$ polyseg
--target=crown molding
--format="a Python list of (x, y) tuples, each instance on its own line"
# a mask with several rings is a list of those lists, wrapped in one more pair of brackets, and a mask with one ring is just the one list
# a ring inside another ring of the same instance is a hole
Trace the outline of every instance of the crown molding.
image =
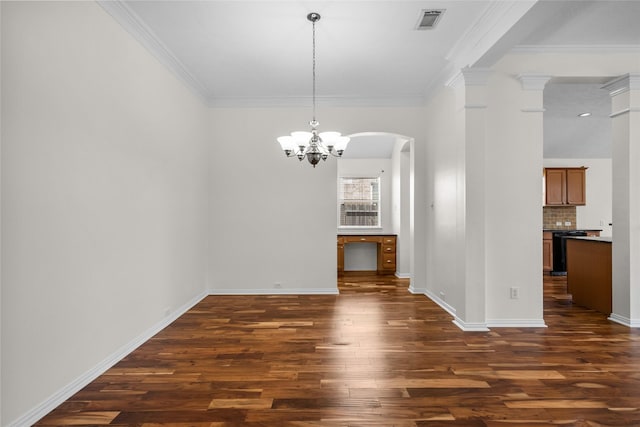
[(537, 2), (533, 0), (507, 2), (498, 0), (490, 2), (483, 12), (465, 32), (446, 56), (446, 59), (456, 64), (456, 69), (460, 69), (466, 66), (471, 66), (477, 61)]
[(510, 53), (523, 54), (540, 54), (544, 53), (567, 54), (613, 54), (617, 53), (640, 54), (640, 45), (517, 45), (510, 50)]
[[(376, 97), (336, 96), (323, 96), (316, 98), (316, 104), (320, 107), (421, 107), (425, 105), (426, 96), (391, 96), (387, 97), (383, 96)], [(311, 108), (312, 104), (312, 97), (303, 97), (212, 97), (207, 100), (208, 106), (214, 108), (242, 108), (297, 107), (306, 107)]]
[(190, 89), (201, 99), (206, 103), (208, 96), (208, 92), (204, 84), (192, 74), (188, 70), (184, 64), (177, 58), (167, 46), (163, 44), (157, 36), (143, 21), (134, 11), (121, 0), (97, 0), (97, 3), (110, 15), (129, 33), (158, 60), (172, 72)]
[[(98, 4), (144, 47), (176, 76), (209, 107), (220, 108), (239, 108), (290, 107), (311, 106), (311, 97), (222, 97), (212, 96), (204, 84), (190, 72), (187, 68), (130, 7), (123, 0), (97, 0)], [(426, 97), (423, 95), (401, 96), (375, 96), (365, 97), (335, 96), (319, 97), (317, 101), (318, 105), (332, 107), (359, 107), (363, 106), (380, 107), (387, 107), (424, 106)]]

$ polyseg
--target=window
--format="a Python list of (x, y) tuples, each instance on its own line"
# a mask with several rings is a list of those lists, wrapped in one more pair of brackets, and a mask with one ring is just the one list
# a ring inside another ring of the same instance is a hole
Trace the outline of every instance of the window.
[(380, 202), (380, 178), (339, 178), (339, 189), (338, 193), (339, 213), (339, 227), (380, 227), (380, 214), (379, 210)]

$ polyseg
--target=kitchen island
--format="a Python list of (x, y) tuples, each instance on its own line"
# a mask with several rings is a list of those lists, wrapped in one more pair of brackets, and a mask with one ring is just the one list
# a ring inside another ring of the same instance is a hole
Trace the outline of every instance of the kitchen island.
[(596, 310), (607, 315), (611, 314), (612, 306), (612, 242), (611, 237), (571, 237), (566, 239), (566, 260), (568, 292), (572, 295), (572, 299), (575, 304)]

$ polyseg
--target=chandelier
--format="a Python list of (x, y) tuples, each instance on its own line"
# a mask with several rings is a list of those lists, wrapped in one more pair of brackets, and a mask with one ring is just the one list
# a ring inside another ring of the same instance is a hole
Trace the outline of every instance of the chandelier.
[(322, 160), (324, 161), (331, 155), (335, 157), (341, 157), (350, 139), (349, 137), (343, 136), (338, 132), (318, 132), (319, 123), (316, 119), (316, 59), (315, 24), (321, 17), (318, 13), (312, 12), (307, 15), (307, 19), (312, 23), (312, 33), (313, 57), (312, 70), (313, 90), (312, 96), (313, 108), (313, 117), (309, 124), (311, 127), (311, 132), (303, 131), (296, 131), (286, 136), (282, 136), (277, 139), (287, 157), (296, 157), (301, 161), (306, 157), (308, 161), (314, 168)]

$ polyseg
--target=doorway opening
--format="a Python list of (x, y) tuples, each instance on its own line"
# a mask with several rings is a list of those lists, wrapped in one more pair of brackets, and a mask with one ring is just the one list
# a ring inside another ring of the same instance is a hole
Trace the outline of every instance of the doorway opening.
[(568, 233), (607, 237), (612, 237), (612, 158), (611, 99), (608, 91), (602, 88), (604, 84), (612, 80), (612, 76), (600, 77), (557, 77), (550, 80), (543, 92), (544, 113), (543, 118), (543, 158), (544, 176), (550, 171), (561, 177), (571, 173), (574, 177), (579, 172), (585, 174), (584, 186), (580, 191), (584, 198), (579, 202), (548, 200), (547, 194), (552, 194), (558, 183), (552, 180), (543, 181), (543, 292), (545, 300), (564, 301), (568, 307), (574, 302), (568, 284), (564, 233)]
[(379, 132), (365, 132), (350, 135), (351, 141), (342, 158), (338, 159), (337, 173), (338, 193), (336, 210), (338, 243), (338, 277), (371, 276), (389, 276), (408, 281), (412, 278), (413, 228), (413, 188), (411, 184), (413, 173), (413, 138), (393, 133)]

